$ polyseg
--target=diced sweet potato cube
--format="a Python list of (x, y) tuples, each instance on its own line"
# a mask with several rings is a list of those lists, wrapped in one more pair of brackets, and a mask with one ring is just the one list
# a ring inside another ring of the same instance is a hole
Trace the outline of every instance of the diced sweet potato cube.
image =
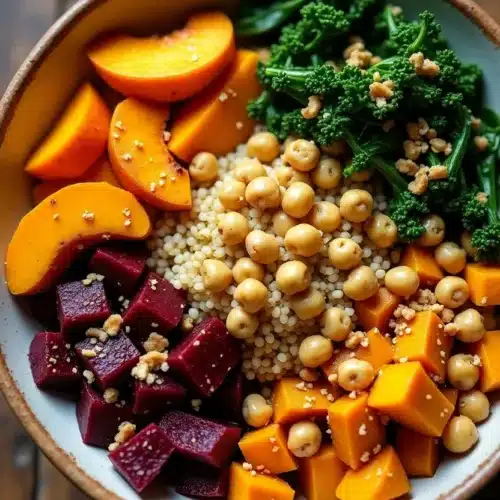
[(228, 500), (293, 500), (296, 492), (283, 480), (266, 475), (260, 474), (253, 475), (251, 471), (246, 471), (240, 463), (232, 463), (230, 470), (230, 482)]
[(391, 292), (386, 287), (380, 287), (376, 294), (367, 300), (356, 302), (355, 309), (358, 320), (362, 327), (366, 330), (376, 328), (383, 332), (387, 331), (389, 321), (397, 307), (401, 302), (401, 298)]
[(273, 397), (274, 417), (274, 421), (279, 424), (289, 424), (300, 420), (309, 419), (315, 417), (326, 417), (329, 405), (333, 402), (338, 392), (332, 389), (331, 385), (324, 382), (306, 383), (298, 378), (284, 378), (276, 384)]
[(287, 445), (287, 438), (283, 429), (279, 424), (271, 424), (263, 428), (245, 434), (239, 443), (240, 450), (245, 458), (246, 462), (250, 463), (254, 468), (262, 466), (272, 474), (280, 474), (298, 469), (296, 462)]
[(385, 443), (385, 428), (378, 415), (367, 407), (368, 394), (362, 394), (354, 399), (349, 396), (344, 396), (333, 403), (328, 409), (329, 423), (337, 457), (353, 469), (357, 469), (367, 462), (381, 450)]
[(357, 470), (352, 470), (348, 471), (337, 489), (337, 497), (341, 500), (391, 500), (404, 495), (410, 492), (411, 486), (403, 467), (395, 451), (391, 446), (388, 446), (377, 455), (370, 463)]
[(444, 388), (440, 390), (443, 394), (450, 402), (454, 407), (456, 407), (458, 396), (459, 391), (457, 389), (451, 388)]
[(409, 245), (406, 249), (402, 258), (401, 265), (407, 266), (413, 269), (419, 276), (421, 285), (426, 286), (430, 286), (434, 285), (444, 277), (443, 273), (434, 258), (431, 252), (427, 249), (413, 245)]
[(425, 435), (438, 437), (442, 435), (445, 426), (453, 412), (454, 408), (425, 371), (418, 361), (385, 366), (372, 387), (368, 401), (368, 405), (403, 425)]
[(347, 470), (347, 466), (338, 458), (332, 445), (324, 445), (314, 456), (300, 460), (299, 469), (302, 487), (308, 500), (337, 500), (336, 490)]
[(444, 379), (446, 371), (446, 365), (453, 343), (453, 337), (445, 334), (443, 322), (433, 311), (423, 311), (417, 313), (415, 317), (409, 324), (409, 328), (411, 328), (411, 333), (396, 337), (396, 343), (394, 349), (394, 358), (396, 362), (401, 359), (405, 359), (411, 361), (419, 361), (426, 370)]
[(414, 431), (403, 427), (399, 427), (396, 436), (396, 450), (400, 460), (408, 476), (413, 477), (433, 477), (439, 464), (439, 439), (429, 436), (425, 436)]
[(465, 274), (465, 278), (469, 286), (470, 294), (470, 299), (476, 306), (493, 306), (500, 305), (500, 266), (496, 266), (476, 263), (466, 265)]
[(346, 348), (343, 348), (328, 361), (322, 365), (322, 369), (327, 379), (333, 374), (337, 374), (339, 365), (344, 361), (352, 357), (353, 352), (355, 358), (366, 361), (371, 363), (376, 373), (384, 365), (392, 362), (393, 356), (393, 348), (391, 342), (383, 336), (377, 328), (374, 328), (367, 333), (368, 345), (366, 346), (359, 345), (354, 351)]
[(481, 360), (480, 389), (483, 392), (490, 392), (500, 388), (500, 330), (487, 332), (481, 340), (473, 344), (471, 344), (469, 348), (471, 353), (479, 356)]

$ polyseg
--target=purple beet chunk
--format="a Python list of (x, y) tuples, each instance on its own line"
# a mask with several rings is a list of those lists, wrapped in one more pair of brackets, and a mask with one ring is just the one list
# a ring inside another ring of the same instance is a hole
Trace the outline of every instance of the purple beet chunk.
[(80, 385), (82, 376), (77, 364), (76, 356), (64, 339), (61, 333), (41, 332), (34, 337), (31, 343), (29, 353), (29, 359), (34, 382), (40, 389), (66, 392), (77, 389)]
[(164, 335), (177, 326), (181, 320), (186, 303), (185, 295), (183, 291), (177, 290), (169, 281), (154, 273), (149, 273), (143, 285), (135, 297), (130, 304), (124, 318), (124, 324), (130, 327), (132, 332), (134, 332), (134, 341), (139, 342), (146, 339), (151, 332), (157, 332)]
[(94, 254), (89, 264), (89, 269), (93, 272), (99, 274), (104, 275), (106, 279), (106, 284), (116, 290), (121, 295), (129, 296), (134, 294), (137, 288), (140, 279), (144, 271), (146, 264), (147, 255), (144, 249), (132, 248), (123, 249), (117, 248), (98, 248)]
[(222, 385), (213, 395), (214, 396), (203, 403), (202, 411), (216, 417), (238, 422), (242, 422), (242, 408), (245, 395), (245, 378), (240, 370), (237, 369), (230, 373)]
[(178, 411), (173, 411), (164, 415), (159, 425), (165, 432), (167, 437), (179, 453), (187, 458), (203, 462), (216, 467), (222, 467), (228, 463), (236, 448), (241, 434), (241, 429), (237, 426), (192, 415)]
[(168, 362), (171, 369), (181, 376), (191, 387), (201, 395), (207, 397), (212, 395), (221, 385), (232, 368), (238, 364), (241, 358), (241, 350), (240, 343), (229, 334), (224, 324), (220, 319), (213, 317), (203, 321), (193, 329), (175, 349), (170, 353)]
[(122, 405), (121, 403), (111, 404), (106, 403), (102, 396), (92, 389), (88, 384), (84, 384), (79, 402), (76, 407), (76, 414), (83, 442), (87, 444), (106, 448), (113, 442), (119, 426), (122, 422), (129, 421), (134, 417), (130, 406)]
[(229, 484), (229, 468), (215, 469), (202, 464), (189, 464), (189, 470), (182, 474), (181, 478), (177, 483), (176, 492), (187, 497), (199, 499), (214, 498), (226, 498)]
[(93, 281), (90, 285), (86, 285), (81, 281), (76, 281), (58, 285), (56, 290), (58, 314), (61, 332), (67, 340), (73, 340), (80, 337), (89, 327), (101, 327), (106, 320), (111, 314), (111, 310), (104, 289), (103, 283), (99, 281)]
[(120, 473), (138, 493), (142, 492), (146, 487), (150, 485), (159, 474), (171, 455), (174, 449), (166, 437), (163, 431), (156, 424), (150, 424), (131, 439), (109, 454), (109, 458), (115, 467)]
[[(85, 368), (93, 372), (96, 382), (103, 390), (107, 388), (116, 386), (130, 375), (132, 368), (138, 363), (140, 355), (139, 351), (125, 334), (121, 333), (117, 336), (108, 338), (107, 342), (99, 342), (93, 343), (97, 339), (88, 338), (76, 344), (75, 349), (77, 354)], [(93, 358), (83, 354), (84, 351), (94, 351), (96, 354)]]
[(145, 382), (135, 381), (134, 408), (134, 413), (141, 414), (161, 414), (173, 407), (180, 407), (186, 399), (186, 390), (179, 384), (170, 378), (162, 375), (156, 379), (155, 383), (149, 385)]

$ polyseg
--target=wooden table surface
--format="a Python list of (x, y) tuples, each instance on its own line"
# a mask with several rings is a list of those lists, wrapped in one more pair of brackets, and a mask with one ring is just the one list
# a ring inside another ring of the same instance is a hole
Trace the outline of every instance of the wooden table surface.
[[(7, 500), (83, 500), (89, 498), (73, 486), (54, 468), (36, 448), (8, 407), (0, 394), (0, 483), (2, 490), (0, 498)], [(36, 42), (53, 21), (58, 16), (71, 4), (73, 0), (0, 0), (0, 86), (0, 90), (4, 89), (13, 74)], [(499, 500), (500, 477), (480, 494), (473, 500)], [(500, 21), (500, 0), (475, 0), (481, 5)]]

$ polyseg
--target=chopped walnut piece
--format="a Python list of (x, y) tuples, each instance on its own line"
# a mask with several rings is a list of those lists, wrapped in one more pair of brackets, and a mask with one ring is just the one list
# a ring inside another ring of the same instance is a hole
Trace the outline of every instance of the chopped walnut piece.
[(348, 336), (345, 342), (345, 346), (349, 349), (355, 349), (359, 346), (366, 335), (364, 332), (360, 331), (354, 331), (356, 332), (351, 332)]
[(487, 138), (483, 136), (475, 136), (474, 141), (476, 148), (479, 152), (481, 152), (485, 151), (488, 147), (489, 146), (489, 142)]
[(365, 45), (363, 41), (360, 39), (356, 40), (352, 39), (350, 39), (351, 44), (344, 50), (343, 54), (343, 58), (346, 60), (350, 58), (355, 51), (360, 51), (365, 49)]
[(433, 61), (429, 59), (425, 59), (422, 52), (412, 54), (409, 58), (409, 62), (415, 67), (416, 72), (419, 76), (423, 76), (432, 78), (438, 76), (440, 73), (440, 67)]
[(365, 49), (365, 44), (361, 39), (357, 39), (357, 41), (355, 41), (344, 50), (343, 56), (347, 64), (361, 68), (365, 68), (371, 65), (374, 57), (372, 53)]
[(422, 195), (427, 191), (429, 179), (428, 176), (428, 170), (430, 170), (426, 167), (420, 169), (415, 176), (415, 180), (409, 183), (408, 187), (409, 191), (416, 195)]
[(478, 130), (480, 127), (482, 123), (482, 121), (481, 119), (476, 117), (472, 117), (471, 122), (472, 127), (474, 130)]
[(444, 326), (444, 332), (445, 334), (450, 336), (454, 336), (458, 333), (459, 329), (457, 325), (454, 323), (449, 323)]
[(409, 122), (406, 127), (408, 136), (411, 140), (416, 141), (420, 140), (421, 139), (420, 126), (418, 123), (413, 122)]
[(308, 97), (308, 105), (300, 111), (302, 115), (305, 119), (312, 119), (316, 118), (319, 114), (321, 110), (322, 106), (322, 101), (320, 96), (315, 95)]
[(443, 308), (442, 312), (441, 313), (441, 317), (444, 323), (451, 323), (453, 320), (455, 316), (455, 314), (451, 309), (447, 308)]
[(89, 370), (84, 370), (83, 373), (83, 375), (87, 381), (88, 384), (92, 384), (95, 380), (95, 377), (93, 373)]
[(113, 404), (117, 402), (119, 397), (119, 392), (117, 389), (113, 388), (107, 388), (104, 392), (103, 397), (106, 403), (111, 404)]
[(96, 328), (89, 328), (86, 332), (86, 336), (91, 338), (95, 338), (104, 343), (108, 340), (108, 335), (104, 330)]
[(430, 140), (430, 144), (431, 148), (434, 153), (442, 153), (446, 150), (447, 142), (444, 140), (439, 138), (435, 138)]
[(114, 441), (108, 448), (109, 451), (114, 451), (122, 444), (126, 442), (132, 438), (135, 434), (136, 430), (136, 425), (135, 425), (127, 421), (121, 423), (118, 428), (118, 432), (115, 436)]
[(419, 129), (419, 133), (421, 136), (425, 136), (430, 130), (430, 129), (429, 125), (425, 119), (419, 117), (418, 122)]
[(430, 181), (431, 180), (437, 180), (444, 179), (448, 178), (448, 171), (447, 167), (443, 165), (438, 165), (440, 166), (434, 166), (430, 167), (428, 176)]
[(149, 335), (147, 340), (142, 344), (146, 352), (157, 351), (161, 353), (167, 349), (169, 345), (169, 341), (164, 337), (154, 332)]
[(417, 164), (412, 160), (408, 159), (399, 159), (396, 163), (396, 167), (398, 171), (406, 175), (413, 176), (418, 172), (419, 168)]
[(408, 140), (403, 143), (403, 147), (405, 151), (405, 156), (409, 159), (415, 161), (419, 158), (421, 154), (427, 153), (429, 146), (428, 144), (422, 141), (414, 141)]
[(117, 314), (113, 314), (106, 320), (103, 326), (103, 330), (111, 337), (116, 336), (120, 332), (121, 326), (123, 322), (121, 315)]
[(167, 362), (168, 358), (168, 354), (163, 352), (151, 351), (140, 357), (140, 362), (145, 363), (149, 366), (151, 370), (156, 370), (160, 369), (163, 363)]
[(394, 89), (394, 83), (390, 80), (383, 82), (374, 82), (369, 86), (370, 92), (370, 96), (372, 101), (376, 101), (378, 98), (389, 99), (394, 95), (393, 87)]

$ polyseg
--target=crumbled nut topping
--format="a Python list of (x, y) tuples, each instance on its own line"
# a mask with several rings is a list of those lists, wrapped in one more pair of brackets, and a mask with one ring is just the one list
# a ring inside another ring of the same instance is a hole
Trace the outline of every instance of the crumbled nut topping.
[(322, 106), (322, 101), (320, 96), (315, 95), (308, 97), (308, 105), (300, 111), (302, 115), (305, 119), (312, 119), (316, 118), (319, 114), (321, 110)]
[(114, 441), (108, 448), (109, 451), (114, 451), (122, 444), (126, 442), (132, 438), (135, 434), (136, 430), (136, 425), (126, 421), (121, 423), (118, 428), (118, 432), (115, 436)]
[(96, 328), (89, 328), (86, 332), (86, 336), (92, 338), (97, 339), (101, 342), (105, 343), (108, 339), (108, 335), (104, 330)]
[(474, 141), (476, 148), (479, 152), (483, 152), (488, 148), (489, 144), (489, 142), (487, 138), (483, 136), (475, 136)]
[(112, 314), (104, 323), (102, 328), (110, 337), (114, 337), (119, 334), (123, 321), (122, 317), (118, 314)]
[(119, 397), (119, 392), (117, 389), (113, 388), (107, 388), (104, 392), (103, 397), (106, 403), (111, 404), (113, 404), (117, 402)]
[(419, 52), (411, 55), (409, 61), (415, 68), (417, 75), (432, 78), (437, 77), (440, 73), (440, 67), (433, 61), (429, 59), (425, 59), (423, 52)]
[(142, 344), (146, 352), (153, 352), (151, 351), (163, 352), (167, 349), (169, 345), (169, 340), (155, 332), (152, 332), (149, 336), (147, 340)]
[(95, 377), (93, 373), (89, 370), (84, 370), (83, 373), (83, 375), (87, 381), (88, 384), (92, 384), (95, 380)]

